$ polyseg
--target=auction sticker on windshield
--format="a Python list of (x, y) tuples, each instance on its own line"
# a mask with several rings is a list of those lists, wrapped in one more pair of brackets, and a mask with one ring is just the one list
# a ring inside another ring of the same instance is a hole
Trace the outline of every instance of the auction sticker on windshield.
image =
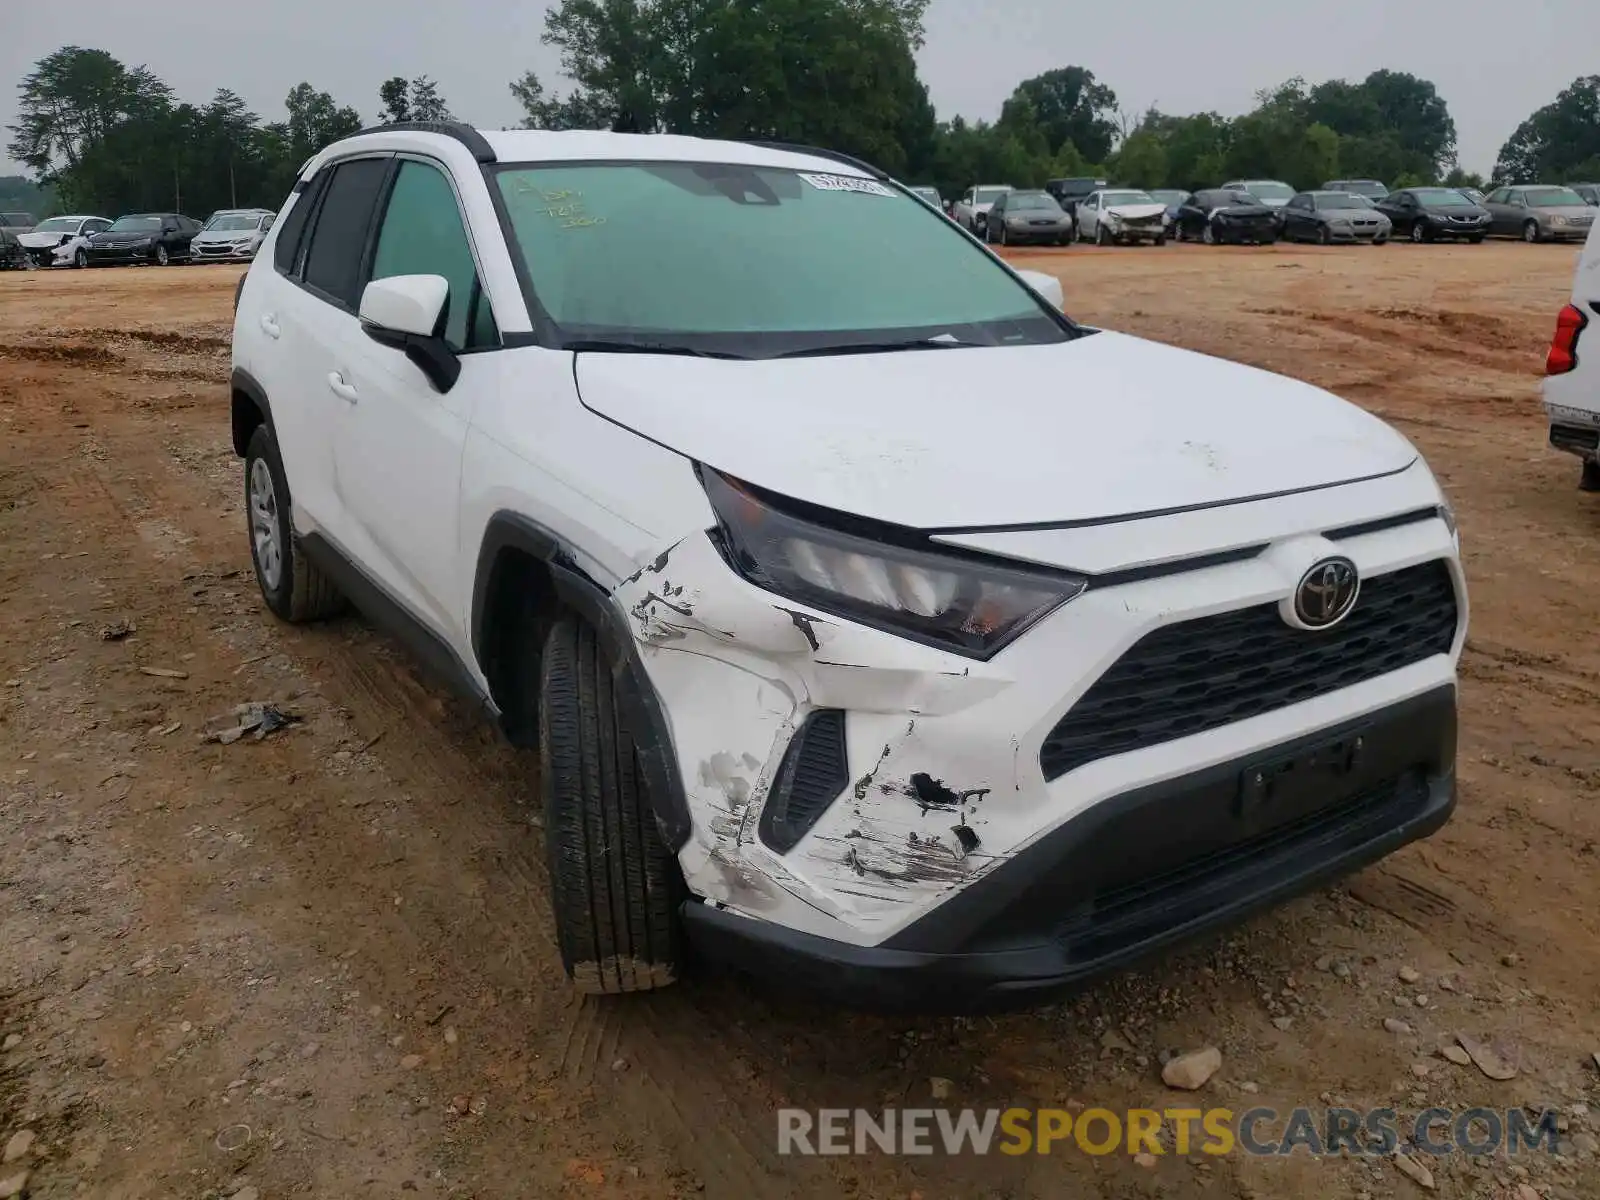
[(839, 191), (893, 197), (896, 193), (886, 186), (873, 180), (837, 175), (800, 173), (800, 178), (817, 189), (827, 191)]

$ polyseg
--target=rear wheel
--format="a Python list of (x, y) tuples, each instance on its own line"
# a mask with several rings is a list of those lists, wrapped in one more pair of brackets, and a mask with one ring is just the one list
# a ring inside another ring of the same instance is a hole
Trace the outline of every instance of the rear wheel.
[(245, 456), (245, 507), (249, 526), (251, 556), (258, 585), (269, 608), (283, 620), (296, 624), (338, 614), (346, 604), (333, 582), (305, 558), (292, 528), (289, 492), (278, 447), (265, 423), (252, 434)]
[(683, 893), (674, 862), (657, 831), (634, 742), (621, 713), (620, 683), (593, 629), (571, 616), (556, 622), (543, 645), (539, 704), (541, 772), (547, 851), (558, 945), (566, 972), (580, 991), (597, 994), (645, 991), (669, 985), (679, 977), (683, 956), (678, 910)]

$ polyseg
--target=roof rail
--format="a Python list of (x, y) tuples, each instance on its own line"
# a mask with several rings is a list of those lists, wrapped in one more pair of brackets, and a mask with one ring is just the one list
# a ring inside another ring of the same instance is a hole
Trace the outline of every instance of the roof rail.
[(831, 160), (856, 167), (878, 180), (890, 180), (890, 176), (879, 168), (858, 158), (844, 153), (803, 144), (753, 139), (748, 139), (747, 144), (770, 149), (813, 156)]
[(452, 138), (462, 143), (480, 164), (492, 164), (497, 162), (497, 156), (493, 148), (477, 129), (463, 122), (449, 121), (403, 121), (375, 126), (363, 129), (353, 136), (389, 132), (409, 132), (432, 133)]

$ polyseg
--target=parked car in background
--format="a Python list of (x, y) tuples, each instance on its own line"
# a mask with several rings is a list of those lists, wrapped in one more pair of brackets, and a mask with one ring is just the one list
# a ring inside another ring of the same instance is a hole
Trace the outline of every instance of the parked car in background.
[(1443, 187), (1417, 187), (1393, 192), (1376, 206), (1391, 221), (1394, 235), (1419, 243), (1443, 239), (1464, 239), (1474, 243), (1482, 242), (1490, 228), (1489, 212), (1471, 201), (1458, 189)]
[(1210, 244), (1234, 243), (1272, 245), (1278, 238), (1277, 210), (1262, 203), (1248, 192), (1232, 189), (1204, 189), (1194, 193), (1179, 207), (1174, 219), (1173, 232), (1180, 241), (1194, 239)]
[(1558, 313), (1555, 332), (1547, 356), (1543, 400), (1549, 424), (1549, 439), (1551, 446), (1578, 456), (1581, 462), (1580, 487), (1587, 492), (1600, 492), (1600, 331), (1591, 328), (1600, 324), (1600, 222), (1592, 226), (1577, 266), (1570, 300)]
[(1281, 180), (1257, 180), (1237, 180), (1226, 182), (1221, 185), (1221, 189), (1247, 193), (1260, 203), (1270, 208), (1281, 209), (1296, 193), (1295, 189)]
[(1072, 239), (1072, 227), (1069, 219), (1052, 196), (1043, 190), (1013, 190), (997, 198), (987, 217), (985, 241), (1004, 245), (1038, 243), (1065, 245)]
[(121, 216), (104, 230), (91, 236), (86, 247), (88, 264), (92, 266), (142, 264), (166, 265), (191, 258), (191, 242), (200, 229), (199, 223), (181, 214), (171, 213), (146, 213)]
[(1359, 195), (1375, 202), (1381, 200), (1389, 194), (1390, 189), (1380, 181), (1371, 179), (1329, 180), (1322, 185), (1321, 191)]
[(85, 267), (88, 263), (87, 247), (90, 236), (109, 227), (112, 223), (109, 218), (81, 215), (69, 215), (49, 218), (39, 224), (30, 232), (19, 236), (17, 240), (27, 252), (34, 265), (39, 267), (66, 266)]
[(1188, 198), (1189, 193), (1180, 189), (1151, 189), (1148, 193), (1153, 200), (1164, 205), (1164, 224), (1170, 237), (1173, 232), (1173, 225), (1177, 211)]
[(275, 214), (268, 209), (245, 209), (241, 210), (219, 210), (208, 219), (192, 240), (192, 253), (194, 261), (251, 261), (273, 225)]
[(0, 212), (0, 230), (18, 236), (31, 231), (36, 225), (36, 218), (31, 214), (24, 212)]
[(1047, 180), (1043, 189), (1055, 198), (1058, 204), (1070, 219), (1075, 219), (1077, 203), (1096, 191), (1109, 187), (1109, 181), (1103, 178), (1093, 177), (1070, 177)]
[(1550, 185), (1522, 185), (1497, 188), (1486, 197), (1484, 207), (1491, 218), (1489, 232), (1499, 235), (1517, 236), (1530, 243), (1558, 240), (1579, 240), (1586, 238), (1594, 222), (1595, 210), (1570, 188)]
[(1368, 242), (1381, 245), (1389, 239), (1392, 229), (1391, 220), (1377, 209), (1371, 200), (1354, 193), (1323, 190), (1296, 194), (1281, 211), (1282, 235), (1288, 241), (1312, 241), (1325, 245), (1337, 242)]
[(0, 270), (10, 270), (25, 269), (28, 264), (28, 255), (18, 241), (18, 236), (0, 226)]
[(1140, 189), (1113, 189), (1094, 192), (1078, 203), (1073, 221), (1074, 240), (1092, 240), (1101, 245), (1147, 241), (1160, 245), (1166, 242), (1165, 206)]
[(1009, 184), (978, 185), (968, 189), (955, 206), (954, 217), (958, 223), (976, 236), (982, 237), (986, 227), (988, 213), (994, 202), (999, 196), (1013, 189)]
[[(541, 809), (555, 947), (577, 989), (616, 994), (669, 986), (696, 957), (878, 1006), (942, 1009), (1030, 1003), (1346, 875), (1445, 825), (1455, 807), (1458, 665), (1469, 609), (1453, 513), (1418, 449), (1381, 419), (1301, 380), (1072, 321), (1027, 277), (928, 216), (870, 167), (799, 148), (603, 132), (485, 131), (433, 122), (340, 139), (313, 157), (239, 293), (232, 335), (229, 430), (245, 493), (238, 527), (266, 608), (286, 622), (333, 616), (348, 598), (408, 643), (518, 747), (527, 802)], [(547, 217), (553, 191), (583, 193), (584, 233)], [(1203, 315), (1216, 299), (1192, 284), (1185, 298)], [(615, 263), (643, 268), (618, 287)]]
[(1600, 206), (1600, 183), (1576, 183), (1568, 185), (1584, 202), (1592, 207)]

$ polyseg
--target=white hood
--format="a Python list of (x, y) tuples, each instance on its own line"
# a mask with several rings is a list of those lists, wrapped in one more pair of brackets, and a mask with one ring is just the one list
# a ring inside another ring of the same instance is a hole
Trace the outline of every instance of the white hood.
[(1166, 214), (1166, 206), (1158, 203), (1137, 203), (1108, 206), (1104, 212), (1126, 219), (1137, 219)]
[(1246, 366), (1104, 331), (1062, 345), (935, 350), (748, 362), (626, 354), (579, 353), (575, 373), (583, 401), (591, 409), (688, 457), (782, 495), (850, 513), (922, 529), (1075, 521), (1212, 504), (1351, 481), (1402, 469), (1417, 457), (1403, 437), (1369, 414), (1316, 387)]
[(197, 242), (220, 243), (232, 243), (238, 241), (247, 241), (259, 237), (264, 236), (259, 229), (249, 229), (245, 230), (203, 230), (194, 236), (193, 241)]
[(62, 243), (63, 235), (69, 243), (76, 239), (77, 235), (54, 232), (48, 232), (42, 233), (35, 232), (17, 235), (18, 242), (24, 247), (30, 249), (42, 249), (56, 246)]

